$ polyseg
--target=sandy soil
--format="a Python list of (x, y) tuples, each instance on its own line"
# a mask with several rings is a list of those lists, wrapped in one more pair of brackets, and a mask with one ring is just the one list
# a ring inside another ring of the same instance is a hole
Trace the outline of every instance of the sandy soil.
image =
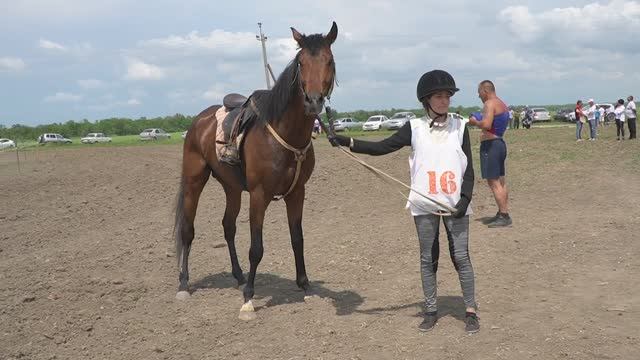
[[(510, 142), (509, 179), (514, 227), (507, 229), (488, 229), (477, 220), (495, 214), (495, 205), (486, 184), (477, 179), (471, 232), (471, 254), (476, 274), (481, 332), (471, 336), (464, 333), (464, 310), (457, 277), (446, 251), (439, 270), (440, 320), (432, 333), (417, 332), (422, 306), (417, 239), (412, 219), (394, 191), (321, 140), (316, 140), (317, 167), (308, 185), (304, 225), (307, 272), (321, 298), (305, 302), (295, 285), (295, 271), (283, 203), (271, 203), (265, 223), (265, 253), (256, 282), (257, 321), (243, 322), (237, 318), (243, 297), (230, 273), (228, 254), (222, 234), (223, 190), (214, 180), (209, 182), (201, 198), (190, 264), (193, 295), (187, 302), (175, 301), (178, 276), (172, 241), (173, 211), (181, 158), (180, 146), (96, 147), (31, 151), (21, 155), (21, 172), (17, 173), (15, 153), (0, 152), (0, 359), (535, 359), (636, 359), (640, 348), (638, 232), (640, 203), (638, 144), (573, 144), (551, 147), (521, 133)], [(362, 157), (402, 179), (408, 180), (406, 149), (381, 158)], [(248, 194), (238, 222), (237, 244), (243, 270), (248, 270)], [(569, 148), (594, 145), (597, 149), (576, 154)]]

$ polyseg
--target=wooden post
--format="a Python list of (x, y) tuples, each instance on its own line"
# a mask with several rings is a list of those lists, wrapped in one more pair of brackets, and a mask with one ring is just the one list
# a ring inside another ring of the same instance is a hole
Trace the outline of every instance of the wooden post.
[(17, 159), (18, 172), (19, 174), (21, 173), (20, 164), (20, 159), (19, 155), (18, 144), (16, 140), (15, 146)]

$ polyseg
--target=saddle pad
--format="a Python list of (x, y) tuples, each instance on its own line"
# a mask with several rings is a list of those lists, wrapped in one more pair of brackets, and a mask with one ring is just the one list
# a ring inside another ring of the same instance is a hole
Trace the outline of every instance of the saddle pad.
[(215, 116), (217, 121), (216, 138), (215, 142), (216, 152), (218, 159), (221, 155), (222, 150), (226, 143), (225, 137), (224, 126), (224, 120), (228, 113), (227, 109), (223, 106), (216, 111)]

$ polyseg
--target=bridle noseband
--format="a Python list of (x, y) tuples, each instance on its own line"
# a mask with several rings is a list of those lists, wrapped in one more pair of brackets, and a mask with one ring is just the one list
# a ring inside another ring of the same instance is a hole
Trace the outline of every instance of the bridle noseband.
[[(293, 86), (296, 81), (298, 81), (299, 85), (303, 98), (307, 99), (307, 93), (303, 86), (302, 78), (301, 73), (301, 63), (296, 55), (296, 73), (292, 81), (291, 85)], [(335, 82), (335, 64), (333, 67), (333, 75), (331, 80), (331, 84), (329, 88), (326, 93), (322, 94), (323, 97), (330, 101), (331, 95), (333, 91)]]

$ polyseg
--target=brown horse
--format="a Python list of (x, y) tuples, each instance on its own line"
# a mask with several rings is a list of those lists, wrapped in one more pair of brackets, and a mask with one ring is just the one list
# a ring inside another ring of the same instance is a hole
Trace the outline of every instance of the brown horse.
[(250, 193), (250, 227), (251, 239), (249, 255), (250, 269), (247, 282), (243, 290), (245, 303), (240, 312), (241, 319), (250, 319), (255, 317), (251, 300), (254, 295), (254, 284), (257, 268), (263, 256), (262, 228), (266, 209), (274, 198), (283, 197), (286, 205), (291, 242), (295, 258), (297, 286), (304, 290), (306, 296), (312, 293), (306, 273), (303, 250), (302, 217), (306, 183), (314, 168), (315, 161), (311, 138), (315, 118), (322, 110), (325, 100), (329, 98), (335, 81), (335, 66), (331, 46), (337, 36), (337, 26), (334, 22), (328, 34), (324, 36), (320, 34), (304, 35), (292, 28), (293, 37), (301, 49), (280, 76), (271, 90), (256, 91), (250, 98), (251, 109), (255, 115), (253, 123), (244, 135), (240, 166), (233, 166), (219, 161), (215, 147), (217, 121), (225, 120), (214, 118), (219, 105), (209, 107), (197, 116), (187, 134), (184, 145), (181, 183), (177, 203), (175, 225), (176, 252), (179, 264), (179, 284), (178, 299), (188, 298), (188, 259), (194, 234), (194, 220), (200, 195), (210, 176), (214, 177), (223, 187), (226, 197), (226, 208), (222, 222), (231, 260), (232, 273), (240, 286), (246, 282), (237, 258), (235, 246), (236, 221), (241, 205), (241, 193), (244, 189)]

